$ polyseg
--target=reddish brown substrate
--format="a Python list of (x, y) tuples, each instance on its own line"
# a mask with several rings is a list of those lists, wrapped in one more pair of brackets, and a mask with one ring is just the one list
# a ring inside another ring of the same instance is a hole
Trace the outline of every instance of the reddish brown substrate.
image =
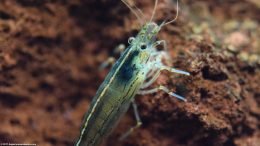
[[(115, 47), (121, 43), (127, 44), (127, 39), (131, 36), (135, 35), (139, 28), (139, 23), (126, 6), (119, 1), (107, 0), (98, 1), (94, 0), (75, 0), (71, 1), (61, 0), (1, 0), (0, 6), (0, 143), (35, 143), (41, 146), (72, 146), (77, 138), (83, 115), (87, 111), (89, 103), (108, 71), (98, 71), (99, 65), (111, 55)], [(181, 2), (180, 16), (176, 22), (164, 28), (159, 35), (159, 39), (167, 40), (169, 52), (173, 60), (172, 66), (191, 72), (191, 77), (164, 72), (155, 85), (164, 84), (177, 93), (186, 97), (188, 102), (182, 102), (161, 92), (147, 96), (135, 96), (143, 123), (141, 128), (136, 131), (122, 142), (118, 141), (118, 137), (135, 124), (133, 113), (131, 109), (104, 144), (108, 146), (206, 146), (257, 146), (260, 142), (260, 120), (259, 97), (260, 93), (259, 52), (259, 38), (260, 34), (259, 25), (259, 7), (254, 0), (249, 1), (240, 0), (235, 3), (231, 1), (205, 1), (195, 2), (186, 0)], [(164, 2), (160, 2), (155, 18), (158, 23), (175, 14), (175, 5)], [(153, 8), (153, 1), (148, 1), (137, 2), (137, 6), (143, 10), (148, 19)], [(231, 20), (237, 22), (238, 26), (231, 30), (227, 29)], [(244, 26), (244, 20), (250, 20), (251, 23)], [(224, 46), (224, 40), (229, 44)], [(205, 8), (198, 12), (200, 8)], [(237, 37), (240, 41), (236, 42)], [(233, 45), (233, 48), (227, 45)]]

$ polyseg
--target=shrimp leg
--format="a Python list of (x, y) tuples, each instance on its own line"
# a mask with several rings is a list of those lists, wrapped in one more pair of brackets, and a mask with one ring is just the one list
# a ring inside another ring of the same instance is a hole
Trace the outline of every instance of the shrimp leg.
[(163, 91), (168, 94), (177, 98), (186, 102), (187, 100), (183, 97), (174, 93), (170, 91), (167, 87), (161, 85), (157, 87), (152, 89), (145, 90), (141, 90), (137, 93), (142, 95), (155, 93), (161, 90), (162, 91)]
[(142, 122), (139, 115), (137, 107), (137, 105), (133, 99), (132, 104), (132, 106), (133, 108), (136, 121), (137, 122), (135, 126), (131, 127), (126, 133), (121, 136), (119, 140), (123, 140), (124, 139), (128, 136), (135, 130), (139, 128), (142, 124)]

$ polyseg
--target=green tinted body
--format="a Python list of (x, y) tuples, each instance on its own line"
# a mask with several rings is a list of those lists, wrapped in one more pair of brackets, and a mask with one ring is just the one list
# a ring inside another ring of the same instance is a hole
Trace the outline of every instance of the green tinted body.
[[(139, 33), (135, 39), (125, 51), (119, 59), (113, 66), (109, 73), (102, 84), (99, 88), (93, 100), (92, 101), (89, 109), (85, 116), (80, 135), (79, 139), (76, 144), (76, 146), (96, 146), (100, 144), (102, 140), (106, 135), (110, 133), (124, 113), (128, 110), (130, 104), (140, 87), (146, 79), (145, 77), (149, 69), (147, 65), (149, 60), (150, 52), (149, 47), (152, 47), (154, 40), (153, 36), (159, 31), (159, 28), (156, 24), (148, 25), (147, 23)], [(141, 46), (141, 44), (145, 44), (147, 48), (143, 49)], [(157, 27), (158, 31), (153, 31)]]

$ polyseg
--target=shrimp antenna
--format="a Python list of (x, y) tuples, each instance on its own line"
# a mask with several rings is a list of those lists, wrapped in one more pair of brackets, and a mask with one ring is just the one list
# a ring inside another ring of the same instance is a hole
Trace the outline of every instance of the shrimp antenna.
[[(134, 5), (134, 7), (137, 11), (134, 10), (125, 0), (121, 0), (134, 14), (137, 18), (141, 24), (142, 26), (144, 23), (144, 22), (142, 18), (141, 19), (140, 14), (144, 19), (144, 15), (141, 10)], [(137, 12), (139, 12), (139, 16), (138, 13)]]
[(176, 15), (174, 19), (168, 22), (164, 23), (164, 26), (169, 24), (177, 20), (178, 16), (179, 7), (178, 2), (178, 0), (177, 1), (177, 10)]
[(151, 23), (153, 19), (155, 14), (158, 3), (158, 0), (155, 0), (155, 4), (154, 7), (150, 21)]

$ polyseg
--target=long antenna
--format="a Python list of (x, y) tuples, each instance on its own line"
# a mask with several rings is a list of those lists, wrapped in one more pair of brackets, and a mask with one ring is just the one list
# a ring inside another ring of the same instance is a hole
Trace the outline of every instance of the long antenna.
[(150, 21), (151, 23), (153, 19), (155, 14), (158, 3), (158, 0), (155, 0), (155, 4), (154, 7)]
[(140, 16), (141, 14), (144, 19), (144, 15), (141, 10), (134, 5), (135, 9), (137, 9), (137, 11), (138, 11), (140, 15), (138, 15), (138, 14), (125, 0), (121, 0), (134, 14), (137, 18), (141, 24), (142, 26), (144, 23), (144, 22), (142, 18)]
[(142, 11), (135, 5), (132, 6), (139, 12), (139, 13), (142, 17), (144, 20), (145, 17)]
[(177, 21), (179, 8), (178, 1), (178, 0), (177, 1), (177, 10), (176, 15), (174, 19), (170, 21), (165, 23), (164, 26), (169, 24), (175, 21), (176, 19)]

